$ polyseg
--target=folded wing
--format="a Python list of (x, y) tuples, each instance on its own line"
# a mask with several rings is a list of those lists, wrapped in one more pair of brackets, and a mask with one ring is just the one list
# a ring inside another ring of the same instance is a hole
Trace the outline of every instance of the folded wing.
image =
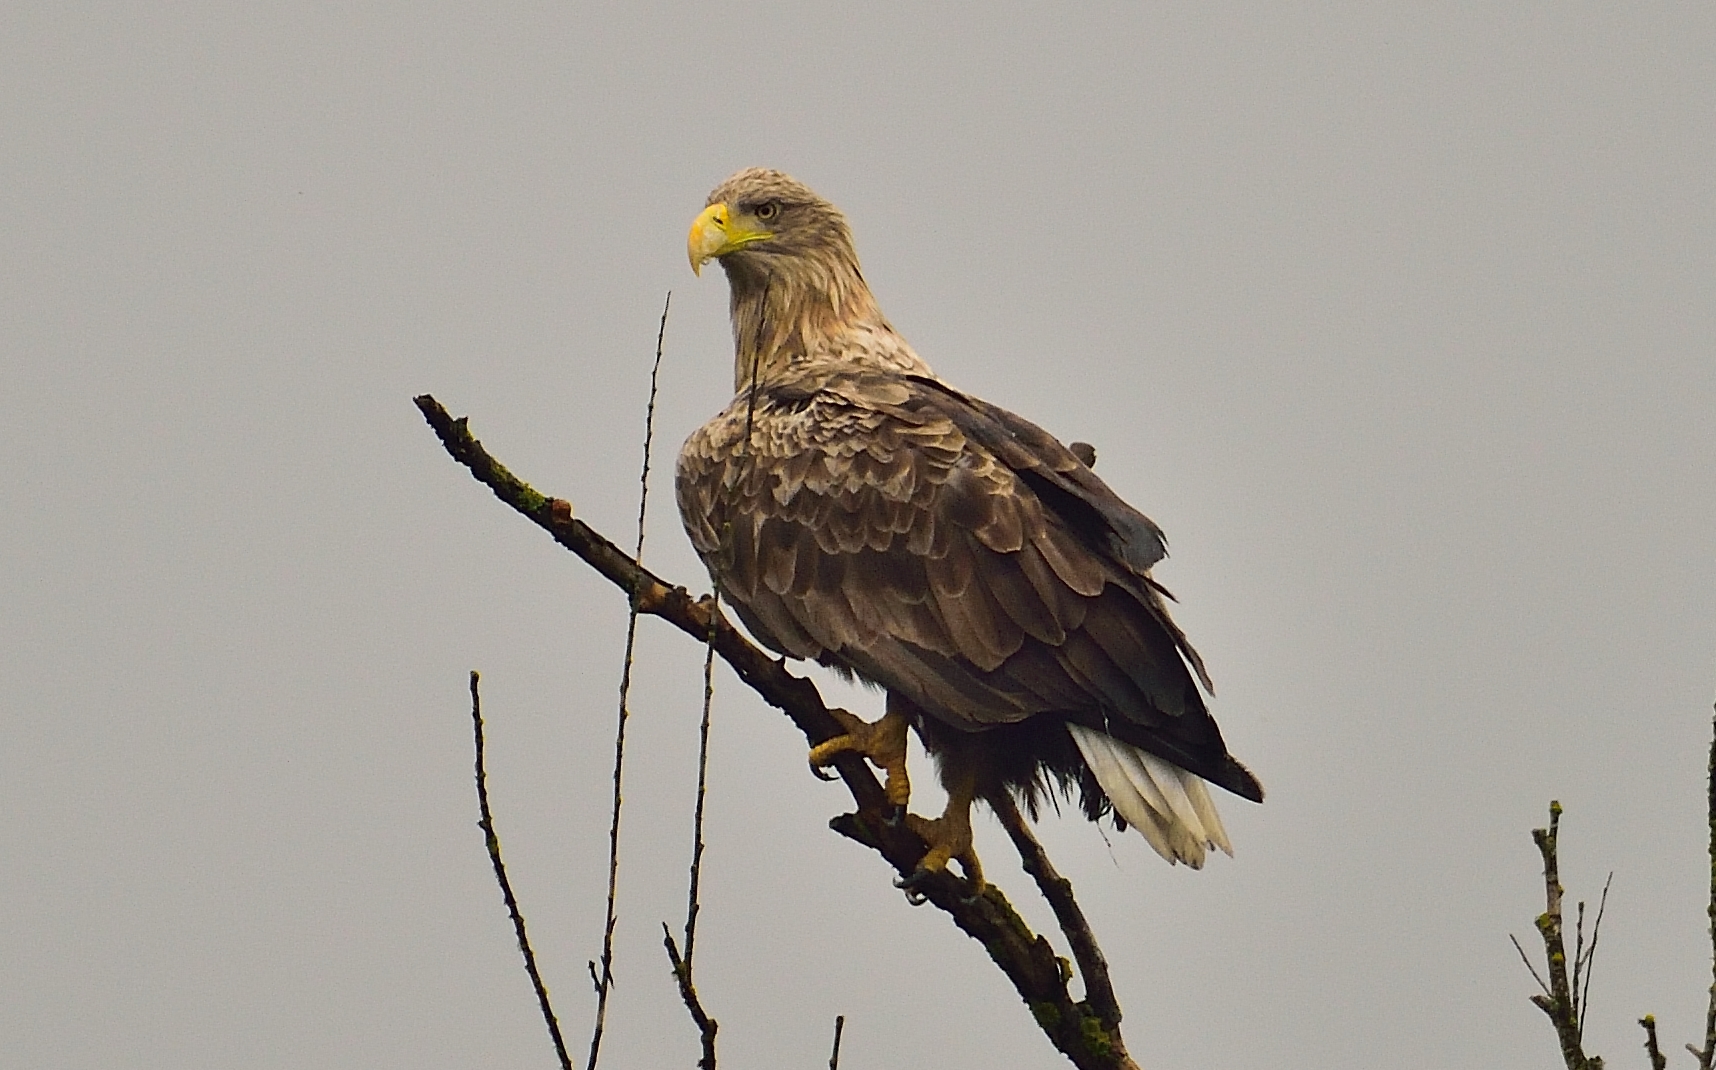
[(973, 731), (1049, 713), (1108, 734), (1248, 798), (1262, 798), (1256, 779), (1229, 756), (1192, 675), (1205, 678), (1200, 660), (1172, 621), (1148, 570), (1167, 553), (1161, 529), (1121, 499), (1065, 446), (1031, 423), (928, 378), (846, 370), (775, 381), (693, 435), (680, 456), (677, 489), (689, 533), (726, 597), (758, 638), (781, 653), (843, 667), (901, 694), (953, 727)]

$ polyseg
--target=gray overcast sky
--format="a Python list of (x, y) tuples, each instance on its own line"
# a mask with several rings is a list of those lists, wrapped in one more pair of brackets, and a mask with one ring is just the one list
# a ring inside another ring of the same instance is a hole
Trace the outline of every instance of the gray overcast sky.
[[(1562, 798), (1567, 884), (1588, 897), (1615, 871), (1587, 1038), (1614, 1065), (1644, 1065), (1635, 1018), (1653, 1010), (1674, 1049), (1700, 1032), (1707, 984), (1703, 779), (1716, 658), (1716, 7), (1689, 4), (987, 5), (981, 17), (944, 8), (535, 3), (9, 3), (0, 22), (0, 396), (10, 426), (0, 496), (0, 1063), (11, 1068), (552, 1066), (474, 821), (465, 672), (484, 671), (496, 816), (570, 1036), (581, 1050), (593, 1008), (583, 964), (598, 951), (622, 599), (447, 460), (409, 402), (433, 391), (518, 472), (617, 539), (630, 539), (647, 374), (663, 292), (672, 289), (648, 560), (681, 583), (701, 583), (669, 493), (672, 451), (730, 392), (724, 279), (688, 274), (683, 235), (711, 186), (741, 165), (788, 169), (848, 211), (882, 307), (944, 378), (1099, 449), (1106, 479), (1168, 530), (1175, 555), (1157, 570), (1214, 672), (1226, 738), (1271, 790), (1266, 805), (1223, 804), (1239, 854), (1195, 873), (1163, 866), (1138, 839), (1051, 817), (1042, 831), (1103, 936), (1144, 1066), (1553, 1067), (1557, 1054), (1506, 934), (1530, 937), (1542, 890), (1528, 831)], [(727, 676), (718, 685), (700, 977), (730, 1067), (818, 1066), (836, 1013), (848, 1015), (844, 1067), (1061, 1065), (976, 944), (894, 892), (881, 862), (826, 830), (844, 795), (810, 778), (791, 727)], [(691, 1066), (696, 1038), (671, 990), (657, 934), (683, 911), (701, 652), (650, 621), (642, 626), (615, 993), (605, 1067)], [(978, 836), (993, 876), (1043, 925), (1049, 920), (987, 817)], [(869, 714), (874, 694), (833, 692)]]

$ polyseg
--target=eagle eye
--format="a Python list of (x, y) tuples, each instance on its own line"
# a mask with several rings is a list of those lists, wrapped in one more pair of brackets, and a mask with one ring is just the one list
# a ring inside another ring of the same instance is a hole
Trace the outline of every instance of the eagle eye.
[(779, 211), (779, 206), (777, 202), (773, 201), (767, 201), (757, 207), (754, 214), (760, 221), (767, 221), (776, 217)]

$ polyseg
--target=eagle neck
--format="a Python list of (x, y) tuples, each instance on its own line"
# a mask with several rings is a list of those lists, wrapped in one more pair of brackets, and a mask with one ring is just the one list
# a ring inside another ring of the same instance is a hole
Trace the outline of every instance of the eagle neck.
[(746, 391), (754, 379), (763, 386), (807, 363), (837, 362), (875, 365), (897, 371), (930, 372), (883, 316), (856, 265), (796, 258), (761, 272), (730, 257), (723, 265), (728, 269), (735, 348), (734, 380), (736, 393)]

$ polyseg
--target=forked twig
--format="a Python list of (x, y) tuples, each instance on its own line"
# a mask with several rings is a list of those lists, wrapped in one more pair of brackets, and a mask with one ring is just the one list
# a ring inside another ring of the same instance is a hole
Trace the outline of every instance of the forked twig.
[(506, 872), (497, 835), (495, 831), (486, 787), (485, 744), (479, 692), (479, 674), (474, 669), (469, 676), (475, 751), (475, 776), (480, 815), (479, 828), (484, 832), (486, 848), (512, 921), (527, 973), (533, 985), (544, 1020), (552, 1040), (562, 1070), (571, 1070), (572, 1064), (527, 934), (526, 925)]
[[(1605, 914), (1607, 897), (1613, 878), (1613, 870), (1607, 876), (1600, 898), (1599, 907), (1594, 918), (1589, 946), (1585, 946), (1583, 937), (1585, 908), (1585, 901), (1578, 902), (1578, 937), (1576, 946), (1574, 985), (1578, 990), (1578, 1030), (1581, 1043), (1589, 1005), (1589, 991), (1602, 920)], [(1581, 985), (1581, 969), (1583, 973), (1583, 984)]]
[(719, 1025), (703, 1008), (692, 978), (689, 962), (682, 958), (669, 929), (664, 922), (663, 926), (664, 944), (682, 999), (700, 1032), (702, 1051), (698, 1064), (699, 1070), (716, 1070), (716, 1054), (715, 1043)]

